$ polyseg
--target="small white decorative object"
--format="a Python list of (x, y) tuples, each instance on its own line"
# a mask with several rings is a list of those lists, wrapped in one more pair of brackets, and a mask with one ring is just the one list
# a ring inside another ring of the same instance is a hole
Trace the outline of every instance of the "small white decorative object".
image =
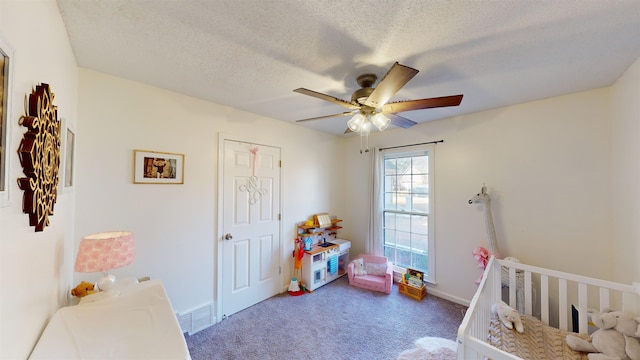
[(249, 203), (252, 205), (256, 203), (262, 196), (267, 194), (267, 190), (259, 187), (259, 178), (256, 176), (252, 176), (247, 179), (247, 183), (239, 186), (240, 191), (247, 192), (249, 193)]
[(252, 205), (258, 202), (260, 198), (268, 193), (267, 189), (261, 188), (259, 184), (259, 179), (257, 175), (257, 166), (256, 166), (258, 147), (250, 147), (249, 150), (253, 155), (253, 175), (247, 179), (246, 184), (240, 185), (238, 190), (249, 193), (249, 203)]

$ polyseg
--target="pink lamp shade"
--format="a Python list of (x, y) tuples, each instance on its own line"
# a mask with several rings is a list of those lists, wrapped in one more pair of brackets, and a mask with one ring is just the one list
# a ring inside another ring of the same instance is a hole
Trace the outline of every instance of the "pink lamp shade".
[(132, 263), (135, 257), (135, 250), (132, 232), (126, 231), (113, 231), (94, 234), (86, 236), (81, 240), (74, 268), (76, 272), (101, 272), (105, 275), (98, 284), (99, 288), (106, 291), (115, 281), (115, 276), (107, 274), (111, 270), (122, 267)]

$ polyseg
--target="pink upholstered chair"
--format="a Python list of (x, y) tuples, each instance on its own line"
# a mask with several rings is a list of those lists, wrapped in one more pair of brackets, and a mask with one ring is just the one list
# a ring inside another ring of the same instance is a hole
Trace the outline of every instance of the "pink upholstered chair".
[[(384, 272), (380, 272), (381, 275), (368, 274), (364, 275), (355, 275), (355, 266), (353, 261), (349, 263), (347, 268), (348, 274), (349, 284), (353, 286), (386, 293), (390, 293), (392, 288), (393, 280), (393, 267), (386, 257), (363, 254), (355, 258), (354, 261), (362, 257), (366, 271), (368, 263), (370, 270), (374, 268), (378, 271), (382, 267)], [(384, 269), (384, 264), (386, 264), (386, 269)], [(376, 271), (371, 271), (375, 273)]]

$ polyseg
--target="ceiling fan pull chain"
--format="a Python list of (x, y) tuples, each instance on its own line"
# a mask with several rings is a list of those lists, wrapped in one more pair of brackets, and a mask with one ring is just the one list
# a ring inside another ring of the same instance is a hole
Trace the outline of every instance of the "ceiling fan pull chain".
[[(369, 145), (368, 141), (369, 133), (368, 131), (361, 131), (360, 134), (360, 143), (361, 143), (360, 147), (360, 151), (361, 155), (363, 153), (369, 152)], [(364, 142), (364, 147), (363, 145)]]

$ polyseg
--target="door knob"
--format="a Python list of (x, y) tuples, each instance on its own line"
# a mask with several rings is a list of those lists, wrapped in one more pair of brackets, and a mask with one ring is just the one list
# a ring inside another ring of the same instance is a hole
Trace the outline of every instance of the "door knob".
[(229, 233), (228, 233), (224, 235), (224, 239), (226, 240), (230, 240), (234, 237)]

